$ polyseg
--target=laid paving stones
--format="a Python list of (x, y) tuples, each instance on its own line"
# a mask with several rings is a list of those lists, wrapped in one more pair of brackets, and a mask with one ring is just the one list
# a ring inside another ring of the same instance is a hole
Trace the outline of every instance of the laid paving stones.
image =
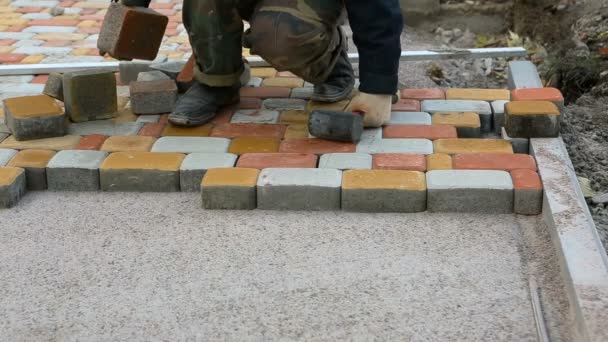
[(361, 142), (357, 143), (356, 152), (372, 154), (383, 153), (402, 153), (421, 154), (425, 155), (433, 153), (433, 144), (431, 140), (423, 139), (383, 139), (371, 144)]
[(543, 188), (541, 180), (537, 172), (530, 170), (512, 170), (511, 175), (514, 186), (514, 211), (516, 214), (527, 215), (537, 215), (542, 212), (543, 198)]
[(143, 124), (148, 123), (155, 123), (159, 121), (161, 117), (161, 115), (157, 114), (150, 114), (148, 115), (139, 115), (136, 121), (134, 122)]
[(48, 163), (55, 154), (56, 152), (50, 150), (34, 149), (31, 150), (24, 150), (17, 153), (6, 165), (10, 167), (16, 167), (25, 169), (26, 182), (28, 190), (47, 190), (46, 167)]
[(409, 99), (401, 99), (396, 103), (392, 104), (392, 111), (409, 112), (419, 112), (421, 111), (420, 102), (421, 101)]
[(95, 134), (88, 135), (83, 136), (79, 143), (74, 148), (74, 150), (99, 150), (105, 141), (109, 137), (105, 135)]
[(452, 170), (452, 158), (450, 155), (442, 153), (433, 153), (435, 154), (427, 155), (426, 158), (427, 163), (426, 165), (428, 171), (435, 170)]
[(14, 156), (18, 151), (16, 150), (10, 149), (6, 149), (0, 148), (0, 166), (5, 166)]
[(282, 124), (300, 124), (307, 125), (309, 120), (309, 115), (306, 111), (302, 110), (290, 110), (286, 111), (281, 111), (280, 116), (279, 122)]
[(105, 140), (100, 150), (108, 152), (141, 152), (150, 151), (156, 139), (152, 137), (142, 136), (111, 136)]
[(261, 87), (244, 87), (240, 89), (240, 96), (244, 97), (263, 98), (261, 99), (270, 98), (286, 98), (290, 97), (291, 88), (281, 87), (269, 87), (263, 86)]
[(180, 179), (179, 170), (185, 155), (178, 153), (129, 152), (117, 152), (109, 155), (102, 164), (100, 168), (100, 180), (101, 190), (106, 191), (147, 192), (171, 192), (180, 191)]
[(384, 170), (396, 170), (417, 171), (424, 172), (427, 168), (427, 161), (424, 155), (401, 153), (388, 153), (384, 154), (375, 154), (373, 157), (373, 169)]
[(508, 83), (509, 89), (532, 88), (542, 88), (543, 85), (536, 67), (532, 62), (528, 61), (512, 61), (508, 63)]
[(244, 123), (267, 124), (274, 124), (278, 123), (279, 119), (279, 112), (272, 110), (239, 110), (234, 113), (231, 120), (231, 123)]
[(431, 114), (424, 112), (391, 112), (391, 118), (387, 124), (387, 126), (392, 125), (431, 125), (432, 121)]
[(182, 191), (197, 192), (201, 190), (201, 182), (207, 170), (215, 168), (233, 168), (237, 159), (237, 155), (229, 153), (191, 153), (185, 157), (180, 168), (180, 187)]
[(137, 82), (154, 81), (166, 80), (170, 80), (171, 78), (164, 73), (158, 70), (151, 70), (153, 71), (140, 72), (137, 76)]
[(228, 149), (231, 142), (229, 139), (222, 138), (202, 137), (160, 137), (154, 144), (151, 149), (152, 152), (165, 152), (188, 153), (224, 153), (228, 152)]
[(285, 133), (286, 128), (285, 125), (273, 124), (263, 124), (263, 125), (247, 123), (231, 123), (229, 124), (222, 124), (215, 126), (212, 130), (210, 136), (215, 137), (235, 138), (242, 137), (270, 137), (282, 139)]
[(445, 99), (445, 92), (443, 89), (435, 88), (431, 88), (429, 89), (403, 89), (401, 92), (401, 98), (405, 99), (424, 100), (441, 100)]
[(113, 72), (90, 70), (83, 70), (65, 73), (63, 77), (63, 83), (64, 101), (66, 113), (73, 122), (78, 122), (107, 119), (117, 116), (117, 94), (116, 79)]
[(121, 136), (136, 135), (143, 126), (143, 123), (131, 122), (114, 122), (110, 120), (105, 120), (103, 121), (94, 121), (71, 124), (68, 129), (68, 134), (73, 135), (89, 135), (96, 134), (110, 136), (120, 135)]
[(286, 99), (280, 98), (282, 99), (267, 99), (262, 102), (262, 108), (266, 110), (283, 111), (295, 110), (299, 110), (304, 111), (307, 105), (307, 101), (299, 99)]
[(320, 157), (319, 163), (318, 167), (324, 169), (353, 170), (368, 170), (372, 168), (372, 155), (368, 154), (360, 153), (328, 153), (330, 154), (325, 154)]
[(297, 153), (248, 153), (240, 156), (237, 163), (237, 167), (258, 169), (275, 168), (317, 168), (318, 156), (313, 154)]
[(372, 145), (379, 144), (383, 138), (383, 129), (381, 128), (365, 128), (361, 136), (361, 141), (360, 139), (359, 144), (371, 146)]
[(210, 134), (213, 127), (211, 124), (201, 125), (203, 126), (191, 127), (178, 126), (171, 124), (167, 124), (164, 128), (162, 132), (162, 136), (170, 136), (193, 137), (208, 137)]
[(404, 138), (425, 139), (434, 140), (444, 138), (458, 138), (457, 128), (455, 126), (438, 124), (439, 125), (407, 125), (385, 126), (383, 132), (383, 137), (387, 139), (390, 138)]
[(58, 100), (62, 101), (64, 100), (63, 93), (63, 75), (59, 73), (54, 72), (50, 73), (46, 82), (42, 93)]
[(511, 144), (507, 141), (499, 139), (438, 139), (433, 142), (434, 146), (434, 152), (437, 153), (453, 154), (476, 153), (514, 153)]
[(229, 147), (228, 152), (233, 153), (239, 155), (247, 153), (267, 153), (278, 152), (281, 140), (274, 138), (245, 137), (240, 137), (232, 140)]
[(513, 213), (514, 197), (513, 184), (510, 174), (504, 171), (464, 170), (434, 170), (426, 173), (428, 193), (428, 212), (469, 212), (493, 214), (508, 213)]
[(426, 100), (421, 102), (421, 111), (433, 114), (439, 112), (472, 112), (477, 113), (480, 115), (492, 115), (492, 110), (489, 103), (485, 101), (459, 100)]
[(297, 168), (285, 169), (270, 168), (262, 170), (258, 178), (257, 187), (257, 201), (259, 209), (270, 210), (339, 210), (341, 206), (341, 195), (342, 171), (331, 169), (311, 169)]
[(426, 181), (424, 172), (410, 171), (384, 170), (352, 170), (343, 172), (341, 204), (343, 210), (362, 212), (394, 212), (409, 213), (422, 212), (426, 210), (427, 200)]
[(309, 114), (310, 113), (315, 110), (341, 111), (345, 111), (346, 108), (350, 102), (351, 101), (347, 99), (338, 102), (332, 103), (321, 102), (313, 101), (308, 101), (308, 102), (306, 110)]
[(306, 138), (304, 139), (286, 139), (281, 142), (279, 152), (288, 153), (303, 153), (314, 154), (343, 153), (356, 152), (356, 144), (339, 142), (313, 138)]
[(158, 81), (135, 82), (131, 82), (129, 87), (131, 96), (131, 107), (134, 114), (155, 114), (172, 112), (177, 100), (177, 86), (173, 80), (156, 80)]
[(14, 138), (21, 141), (62, 136), (66, 133), (66, 121), (64, 112), (54, 99), (46, 95), (36, 95), (34, 96), (27, 96), (4, 99), (3, 104), (5, 115), (5, 122), (12, 133)]
[(512, 145), (514, 153), (519, 153), (528, 154), (530, 151), (529, 146), (530, 142), (530, 138), (515, 138), (509, 137), (504, 127), (502, 127), (501, 130), (501, 135), (504, 140), (508, 141)]
[(15, 206), (26, 192), (26, 175), (24, 169), (15, 167), (4, 167), (0, 166), (0, 209), (9, 208)]
[(298, 88), (303, 87), (304, 83), (303, 79), (298, 78), (280, 77), (273, 78), (265, 78), (263, 82), (262, 81), (262, 86), (267, 87), (279, 87), (294, 88)]
[(260, 173), (258, 169), (238, 168), (209, 169), (203, 179), (201, 185), (202, 206), (206, 209), (221, 210), (251, 210), (256, 208), (257, 198), (256, 199), (258, 177)]
[(505, 130), (510, 137), (517, 138), (532, 138), (555, 137), (559, 136), (560, 126), (560, 111), (554, 103), (546, 101), (516, 101), (505, 104)]
[(496, 170), (511, 171), (519, 169), (526, 169), (536, 171), (537, 167), (535, 160), (532, 156), (525, 154), (503, 154), (480, 153), (476, 154), (458, 154), (452, 157), (452, 161), (453, 169), (466, 170)]
[(48, 189), (52, 191), (96, 191), (100, 189), (99, 180), (99, 167), (107, 156), (107, 152), (97, 151), (71, 150), (57, 152), (49, 162), (46, 169)]
[(73, 149), (80, 143), (81, 137), (79, 136), (68, 135), (61, 137), (40, 139), (25, 141), (17, 141), (14, 136), (10, 136), (0, 143), (0, 148), (4, 148), (20, 150), (33, 149), (45, 149), (58, 151), (61, 150)]
[(505, 105), (510, 101), (501, 100), (496, 101), (492, 101), (491, 105), (493, 113), (493, 126), (495, 134), (499, 135), (504, 125), (505, 119), (504, 112), (505, 114)]
[(252, 77), (271, 78), (275, 77), (277, 74), (277, 70), (273, 68), (269, 67), (261, 67), (257, 68), (253, 68), (251, 73)]
[(559, 108), (563, 108), (564, 104), (564, 98), (560, 90), (553, 88), (526, 88), (522, 89), (516, 89), (512, 90), (511, 94), (511, 101), (546, 101), (554, 103)]
[(312, 96), (314, 92), (314, 88), (310, 87), (302, 87), (300, 88), (294, 88), (292, 89), (290, 97), (293, 98), (298, 99), (309, 100)]
[(465, 112), (461, 113), (457, 112), (438, 112), (433, 115), (432, 121), (433, 125), (447, 125), (456, 127), (458, 137), (463, 138), (479, 138), (481, 135), (481, 124), (480, 117), (477, 113), (469, 112)]
[(499, 100), (510, 100), (510, 94), (509, 90), (503, 89), (470, 89), (452, 88), (446, 90), (446, 100), (469, 100), (490, 101), (488, 102)]
[(168, 76), (171, 80), (176, 80), (181, 71), (183, 70), (187, 62), (180, 60), (170, 61), (159, 63), (153, 64), (149, 67), (153, 70), (156, 70), (161, 72)]

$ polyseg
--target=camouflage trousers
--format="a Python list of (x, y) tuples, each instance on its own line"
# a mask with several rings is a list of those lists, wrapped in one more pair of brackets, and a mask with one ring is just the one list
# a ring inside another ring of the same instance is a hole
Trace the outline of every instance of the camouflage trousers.
[[(197, 63), (194, 68), (195, 77), (199, 82), (212, 86), (229, 86), (237, 83), (243, 70), (242, 46), (251, 47), (251, 53), (260, 56), (280, 71), (290, 71), (309, 82), (316, 84), (325, 81), (335, 64), (340, 54), (340, 49), (346, 49), (346, 39), (338, 24), (344, 7), (343, 0), (184, 0), (183, 9), (183, 21), (188, 34)], [(244, 33), (243, 20), (250, 22), (250, 28)]]

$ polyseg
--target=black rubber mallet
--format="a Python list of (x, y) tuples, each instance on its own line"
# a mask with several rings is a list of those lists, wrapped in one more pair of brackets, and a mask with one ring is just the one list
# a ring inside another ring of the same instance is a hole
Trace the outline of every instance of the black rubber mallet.
[(308, 126), (310, 135), (323, 139), (346, 142), (351, 142), (355, 143), (360, 140), (364, 129), (364, 114), (348, 112), (342, 112), (323, 110), (314, 110), (310, 115)]

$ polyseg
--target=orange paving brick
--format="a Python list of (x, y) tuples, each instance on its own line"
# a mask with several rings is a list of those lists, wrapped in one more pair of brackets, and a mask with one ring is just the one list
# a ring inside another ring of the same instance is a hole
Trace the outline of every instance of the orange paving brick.
[(408, 99), (401, 99), (396, 103), (392, 105), (392, 111), (419, 112), (420, 110), (420, 101), (416, 100)]
[(221, 124), (214, 127), (211, 132), (212, 137), (236, 138), (241, 137), (264, 137), (282, 139), (285, 133), (286, 127), (285, 125), (273, 124), (261, 124), (239, 123), (229, 123), (227, 124)]
[(25, 170), (21, 168), (13, 167), (0, 167), (0, 187), (5, 186), (9, 186), (13, 184), (17, 178), (19, 176), (25, 172)]
[(524, 89), (516, 89), (512, 90), (511, 95), (511, 101), (547, 101), (555, 103), (563, 103), (564, 99), (562, 93), (558, 89), (554, 88), (528, 88)]
[(16, 40), (12, 39), (0, 39), (0, 46), (9, 46), (16, 42)]
[(461, 89), (454, 88), (446, 90), (446, 100), (476, 100), (485, 101), (510, 100), (510, 92), (505, 89)]
[(233, 110), (229, 108), (224, 108), (219, 111), (219, 112), (213, 119), (210, 123), (214, 125), (230, 123), (233, 113), (234, 115), (234, 110)]
[(414, 138), (434, 140), (444, 138), (458, 138), (456, 127), (448, 125), (395, 125), (393, 126), (386, 126), (383, 130), (383, 138)]
[(75, 150), (99, 150), (105, 141), (108, 137), (109, 136), (97, 134), (91, 134), (93, 135), (89, 135), (83, 136), (79, 143), (75, 148)]
[(154, 137), (142, 136), (113, 136), (106, 139), (101, 148), (102, 151), (115, 152), (142, 152), (149, 151), (156, 140)]
[(427, 168), (427, 162), (424, 155), (394, 153), (388, 153), (384, 154), (377, 154), (373, 155), (373, 169), (392, 170), (400, 170), (419, 171), (424, 172)]
[(312, 139), (287, 139), (282, 141), (280, 147), (279, 152), (286, 153), (296, 153), (321, 154), (347, 152), (356, 152), (356, 145), (351, 143), (338, 142), (314, 138)]
[(513, 150), (510, 142), (500, 139), (438, 139), (433, 142), (435, 153), (455, 154), (476, 153), (505, 153), (512, 154)]
[(165, 128), (166, 123), (157, 122), (155, 123), (147, 123), (142, 127), (138, 133), (139, 136), (141, 136), (160, 137), (162, 133)]
[(189, 127), (177, 126), (170, 123), (167, 124), (162, 133), (162, 136), (180, 136), (203, 137), (207, 137), (210, 135), (213, 125), (209, 124), (193, 127)]
[(280, 144), (281, 139), (271, 138), (247, 137), (241, 137), (233, 139), (229, 147), (228, 152), (238, 155), (249, 153), (267, 153), (278, 152)]
[(441, 153), (434, 153), (426, 156), (427, 166), (428, 171), (437, 170), (448, 170), (452, 169), (452, 159), (450, 155)]
[(19, 62), (26, 57), (28, 56), (24, 54), (0, 53), (0, 63), (4, 63), (8, 64), (13, 63), (17, 63)]
[(305, 84), (303, 80), (299, 78), (277, 77), (275, 78), (267, 78), (263, 80), (262, 86), (269, 87), (279, 87), (296, 88), (301, 87)]
[(309, 138), (309, 132), (308, 125), (306, 124), (289, 124), (285, 132), (284, 139), (292, 139)]
[(54, 99), (46, 95), (34, 95), (32, 96), (25, 96), (10, 98), (8, 98), (3, 101), (4, 107), (11, 116), (16, 119), (21, 119), (62, 115), (64, 112)]
[(19, 152), (8, 162), (7, 166), (15, 167), (30, 168), (44, 168), (47, 166), (48, 162), (56, 153), (55, 151), (39, 149), (31, 149), (29, 150), (24, 150)]
[(470, 170), (497, 170), (510, 171), (518, 169), (523, 169), (536, 170), (537, 168), (535, 160), (532, 156), (524, 154), (494, 154), (485, 153), (481, 154), (458, 154), (453, 157), (453, 169)]
[(38, 20), (31, 20), (27, 22), (28, 27), (29, 26), (76, 26), (81, 21), (77, 19), (40, 19)]
[(19, 62), (21, 64), (36, 64), (40, 63), (43, 59), (47, 57), (46, 55), (30, 55), (26, 57)]
[(401, 99), (425, 100), (441, 100), (445, 99), (445, 92), (443, 89), (435, 88), (428, 89), (403, 89), (401, 92)]
[(276, 74), (276, 77), (284, 77), (293, 78), (297, 78), (297, 75), (296, 75), (289, 71), (281, 71)]
[(105, 159), (100, 168), (103, 170), (148, 170), (171, 171), (177, 171), (186, 155), (179, 153), (143, 152), (131, 151), (133, 152), (118, 152), (112, 153)]
[(248, 153), (240, 156), (235, 167), (244, 168), (264, 169), (267, 168), (317, 168), (318, 156), (313, 154), (295, 153)]
[(71, 45), (72, 42), (67, 40), (47, 40), (40, 46), (49, 47), (64, 47), (70, 45)]
[(10, 136), (0, 143), (0, 148), (4, 148), (21, 150), (30, 149), (43, 149), (54, 150), (56, 151), (74, 149), (78, 144), (82, 137), (78, 136), (67, 135), (62, 137), (38, 139), (25, 141), (17, 141), (14, 136)]
[(546, 101), (515, 101), (505, 104), (505, 112), (507, 115), (560, 115), (560, 111), (554, 103)]
[(280, 123), (283, 124), (307, 124), (309, 120), (309, 115), (306, 111), (302, 110), (291, 110), (287, 111), (282, 111), (280, 114)]
[(351, 189), (389, 189), (427, 191), (425, 174), (421, 172), (411, 171), (387, 170), (348, 170), (343, 173), (343, 178), (342, 189), (350, 190)]
[(244, 87), (240, 89), (240, 96), (243, 97), (269, 98), (285, 98), (289, 97), (291, 92), (291, 88), (279, 87)]
[(517, 170), (512, 170), (511, 175), (515, 189), (522, 190), (542, 190), (543, 186), (540, 177), (536, 171), (525, 169), (521, 169)]
[(457, 127), (477, 128), (481, 126), (479, 115), (477, 113), (469, 112), (436, 112), (432, 117), (432, 121), (433, 125), (447, 125)]

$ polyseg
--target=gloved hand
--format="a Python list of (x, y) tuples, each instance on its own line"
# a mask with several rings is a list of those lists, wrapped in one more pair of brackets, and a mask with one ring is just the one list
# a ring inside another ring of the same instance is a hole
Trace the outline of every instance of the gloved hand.
[(359, 94), (354, 97), (345, 111), (352, 112), (361, 112), (365, 113), (364, 122), (365, 127), (380, 127), (391, 119), (391, 115), (392, 95), (382, 95), (359, 92)]

